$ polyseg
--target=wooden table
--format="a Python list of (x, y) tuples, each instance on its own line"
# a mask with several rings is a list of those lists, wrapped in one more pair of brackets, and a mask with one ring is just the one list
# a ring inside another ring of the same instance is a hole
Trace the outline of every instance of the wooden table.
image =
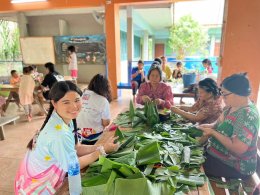
[(183, 85), (184, 84), (179, 84), (171, 82), (168, 82), (170, 83), (166, 83), (170, 86), (171, 86), (173, 95), (175, 96), (173, 97), (177, 97), (181, 98), (180, 103), (182, 103), (182, 98), (194, 98), (195, 101), (195, 94), (193, 93), (183, 93), (184, 88), (185, 89)]
[[(188, 193), (188, 195), (199, 195), (197, 194), (206, 195), (210, 195), (208, 184), (206, 181), (205, 183), (202, 187), (198, 187), (194, 190)], [(68, 178), (66, 177), (61, 187), (55, 194), (56, 195), (69, 195), (69, 191)], [(107, 133), (108, 137), (114, 135), (115, 131), (110, 131), (108, 132)], [(102, 141), (102, 139), (98, 140), (97, 144), (107, 139), (107, 135), (105, 138), (104, 136)], [(129, 130), (129, 128), (119, 128), (122, 130)], [(87, 168), (84, 169), (80, 171), (82, 172), (83, 173), (85, 172)], [(204, 172), (203, 167), (201, 167), (201, 171)]]
[(1, 84), (0, 87), (0, 91), (16, 92), (18, 92), (19, 88), (19, 86), (8, 84)]

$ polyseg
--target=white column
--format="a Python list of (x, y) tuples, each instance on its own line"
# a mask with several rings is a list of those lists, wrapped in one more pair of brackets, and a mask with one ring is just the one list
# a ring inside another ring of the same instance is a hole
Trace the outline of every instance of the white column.
[(148, 50), (149, 40), (149, 36), (148, 31), (144, 31), (143, 34), (143, 43), (142, 54), (143, 58), (142, 60), (146, 61), (150, 58), (149, 57), (148, 53), (149, 55)]
[(213, 36), (211, 37), (210, 50), (210, 56), (214, 56), (215, 46), (215, 36)]
[(29, 36), (28, 31), (27, 25), (28, 23), (27, 18), (24, 13), (20, 12), (18, 13), (17, 14), (17, 20), (20, 36), (20, 37), (24, 37)]
[(127, 53), (128, 67), (127, 65), (128, 73), (128, 83), (130, 83), (131, 79), (131, 65), (133, 58), (133, 44), (134, 42), (133, 19), (132, 15), (133, 9), (131, 6), (127, 6)]
[(132, 14), (133, 10), (132, 6), (127, 6), (127, 55), (128, 61), (132, 61), (133, 57), (133, 43), (134, 39), (133, 26), (133, 21)]

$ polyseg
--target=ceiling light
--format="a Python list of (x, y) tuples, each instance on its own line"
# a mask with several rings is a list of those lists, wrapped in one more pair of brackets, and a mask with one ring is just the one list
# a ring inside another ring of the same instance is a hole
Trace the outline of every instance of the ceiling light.
[(45, 2), (48, 0), (11, 0), (11, 3), (15, 3), (13, 4), (18, 3), (24, 3), (37, 2)]

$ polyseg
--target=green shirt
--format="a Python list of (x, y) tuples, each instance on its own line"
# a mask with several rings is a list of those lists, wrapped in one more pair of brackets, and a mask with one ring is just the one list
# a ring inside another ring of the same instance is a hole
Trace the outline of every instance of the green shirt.
[(242, 174), (247, 175), (251, 175), (255, 172), (256, 168), (257, 160), (257, 143), (259, 124), (259, 115), (256, 107), (252, 102), (247, 106), (241, 108), (234, 112), (229, 113), (229, 109), (224, 110), (224, 121), (220, 123), (220, 122), (216, 124), (216, 130), (222, 134), (230, 138), (236, 136), (239, 140), (248, 145), (248, 150), (243, 154), (239, 157), (233, 154), (215, 138), (211, 136), (207, 152), (211, 155), (219, 159), (224, 163), (234, 168)]

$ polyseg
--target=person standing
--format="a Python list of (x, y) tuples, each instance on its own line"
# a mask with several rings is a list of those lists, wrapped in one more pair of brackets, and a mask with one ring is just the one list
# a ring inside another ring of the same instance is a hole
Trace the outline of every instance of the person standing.
[(68, 47), (69, 59), (69, 66), (70, 74), (72, 78), (72, 79), (76, 84), (77, 82), (78, 73), (78, 69), (77, 60), (76, 51), (75, 47), (71, 45), (71, 46)]
[(32, 104), (34, 100), (33, 94), (35, 87), (35, 82), (32, 76), (31, 75), (31, 71), (30, 67), (24, 67), (23, 70), (23, 75), (21, 78), (19, 90), (19, 96), (21, 105), (24, 107), (25, 114), (27, 117), (28, 122), (30, 122), (32, 119)]

